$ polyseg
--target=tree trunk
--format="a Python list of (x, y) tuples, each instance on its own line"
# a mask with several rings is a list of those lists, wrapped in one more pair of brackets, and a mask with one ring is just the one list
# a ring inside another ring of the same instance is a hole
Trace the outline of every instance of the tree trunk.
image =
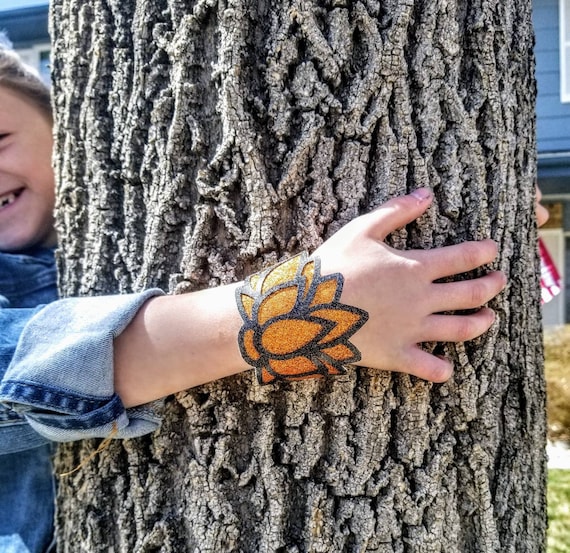
[[(437, 199), (426, 217), (390, 237), (397, 248), (427, 248), (490, 236), (500, 244), (499, 268), (508, 275), (510, 286), (493, 304), (498, 321), (484, 337), (466, 344), (435, 346), (454, 360), (457, 371), (450, 382), (437, 386), (406, 376), (359, 368), (331, 380), (258, 387), (251, 372), (169, 397), (163, 427), (151, 437), (113, 443), (74, 474), (60, 479), (58, 533), (61, 552), (244, 552), (379, 552), (544, 552), (545, 520), (545, 407), (534, 213), (535, 150), (533, 37), (530, 0), (481, 0), (474, 2), (403, 0), (232, 0), (52, 0), (54, 59), (61, 292), (65, 295), (117, 293), (157, 286), (178, 293), (233, 281), (302, 249), (311, 250), (352, 218), (418, 186), (432, 186)], [(57, 472), (73, 469), (98, 446), (93, 440), (60, 448)]]

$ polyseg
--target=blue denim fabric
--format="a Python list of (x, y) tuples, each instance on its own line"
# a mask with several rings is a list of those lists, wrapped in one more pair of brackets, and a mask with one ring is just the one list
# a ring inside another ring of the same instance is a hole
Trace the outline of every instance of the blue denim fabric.
[[(53, 523), (55, 499), (55, 485), (51, 460), (53, 445), (31, 428), (22, 416), (0, 404), (0, 551), (4, 553), (46, 553), (53, 541)], [(35, 311), (34, 306), (57, 300), (56, 272), (52, 250), (39, 249), (19, 254), (0, 254), (0, 374), (1, 378), (10, 361), (19, 335), (28, 319)]]
[(117, 438), (128, 438), (151, 432), (158, 428), (160, 421), (158, 410), (160, 402), (126, 410), (113, 388), (113, 340), (129, 323), (143, 304), (151, 297), (162, 294), (160, 290), (152, 290), (139, 294), (105, 297), (57, 300), (56, 274), (52, 250), (37, 250), (18, 254), (0, 254), (0, 403), (0, 432), (0, 551), (19, 553), (45, 553), (52, 536), (54, 493), (54, 483), (51, 467), (51, 440), (64, 441), (92, 437), (106, 437), (115, 429)]
[(5, 553), (43, 553), (47, 551), (53, 539), (53, 523), (55, 507), (55, 484), (53, 476), (52, 461), (53, 445), (47, 444), (36, 448), (0, 456), (0, 506), (1, 510), (0, 523), (0, 552)]
[(0, 253), (0, 308), (27, 308), (49, 303), (58, 298), (54, 250), (40, 248), (15, 254)]
[[(0, 378), (2, 378), (6, 369), (12, 358), (19, 336), (27, 321), (36, 311), (36, 306), (54, 301), (58, 298), (54, 252), (50, 249), (38, 249), (16, 254), (0, 253), (0, 326), (2, 330), (0, 336)], [(37, 447), (48, 443), (47, 439), (41, 436), (30, 427), (22, 416), (0, 403), (0, 454), (11, 453)]]

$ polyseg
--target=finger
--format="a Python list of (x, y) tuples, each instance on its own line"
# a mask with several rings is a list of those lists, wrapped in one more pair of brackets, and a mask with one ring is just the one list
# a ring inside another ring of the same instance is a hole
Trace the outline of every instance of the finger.
[(430, 279), (435, 280), (445, 277), (464, 273), (493, 262), (496, 258), (498, 253), (498, 246), (493, 240), (487, 239), (480, 241), (472, 241), (450, 246), (428, 250), (413, 250), (413, 256), (417, 259), (424, 262), (423, 264)]
[(427, 209), (431, 203), (433, 196), (432, 192), (426, 188), (421, 188), (415, 190), (409, 194), (390, 199), (366, 216), (373, 219), (373, 232), (375, 238), (382, 241), (393, 231), (410, 223), (422, 215)]
[(540, 188), (536, 184), (536, 194), (535, 211), (537, 222), (537, 226), (540, 227), (545, 224), (548, 220), (550, 216), (548, 209), (541, 205), (540, 203), (542, 199), (542, 192)]
[(425, 351), (416, 346), (409, 350), (406, 361), (396, 370), (399, 372), (404, 372), (418, 377), (431, 382), (435, 382), (439, 383), (447, 381), (451, 376), (453, 372), (453, 365), (449, 360), (436, 356)]
[(546, 223), (550, 217), (550, 215), (548, 209), (542, 205), (538, 203), (536, 205), (536, 215), (537, 223), (538, 227), (540, 227)]
[(495, 314), (493, 310), (488, 308), (483, 308), (475, 313), (468, 315), (430, 315), (427, 319), (427, 325), (422, 337), (422, 341), (453, 342), (465, 342), (476, 338), (486, 332), (492, 325), (495, 319)]
[(446, 283), (436, 283), (432, 285), (436, 291), (433, 298), (435, 304), (433, 312), (450, 311), (479, 308), (488, 302), (503, 290), (506, 284), (507, 280), (504, 274), (500, 270), (475, 279)]

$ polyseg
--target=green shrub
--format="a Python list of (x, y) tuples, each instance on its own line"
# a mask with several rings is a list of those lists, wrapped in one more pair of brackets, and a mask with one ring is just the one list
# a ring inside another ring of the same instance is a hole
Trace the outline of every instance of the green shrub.
[(570, 442), (570, 324), (554, 331), (549, 331), (545, 333), (544, 341), (545, 345), (545, 369), (547, 388), (548, 425), (548, 436), (551, 441), (561, 440)]

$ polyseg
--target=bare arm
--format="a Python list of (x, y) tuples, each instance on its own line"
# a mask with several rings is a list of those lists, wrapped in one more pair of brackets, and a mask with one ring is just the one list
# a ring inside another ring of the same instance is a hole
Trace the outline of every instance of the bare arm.
[[(430, 205), (432, 197), (425, 189), (391, 200), (378, 209), (351, 222), (323, 244), (314, 254), (321, 259), (322, 274), (339, 273), (345, 278), (341, 301), (367, 311), (370, 318), (354, 335), (351, 341), (360, 351), (363, 365), (374, 368), (407, 372), (428, 380), (443, 382), (452, 375), (451, 362), (423, 351), (418, 344), (428, 341), (463, 341), (472, 339), (487, 331), (495, 319), (492, 310), (483, 308), (470, 315), (441, 315), (440, 312), (480, 308), (504, 288), (506, 281), (502, 272), (491, 272), (481, 278), (451, 283), (435, 283), (440, 278), (466, 272), (492, 262), (498, 253), (495, 243), (487, 240), (425, 251), (420, 250), (396, 251), (383, 242), (389, 233), (419, 217)], [(237, 338), (242, 322), (235, 300), (236, 284), (185, 295), (160, 297), (149, 300), (128, 327), (115, 341), (115, 388), (127, 407), (138, 405), (185, 389), (240, 372), (249, 368), (241, 357)]]
[(240, 372), (248, 368), (240, 354), (237, 337), (242, 322), (234, 298), (236, 285), (230, 285), (188, 294), (154, 297), (146, 303), (131, 323), (115, 341), (115, 388), (126, 407), (142, 404), (188, 388)]

